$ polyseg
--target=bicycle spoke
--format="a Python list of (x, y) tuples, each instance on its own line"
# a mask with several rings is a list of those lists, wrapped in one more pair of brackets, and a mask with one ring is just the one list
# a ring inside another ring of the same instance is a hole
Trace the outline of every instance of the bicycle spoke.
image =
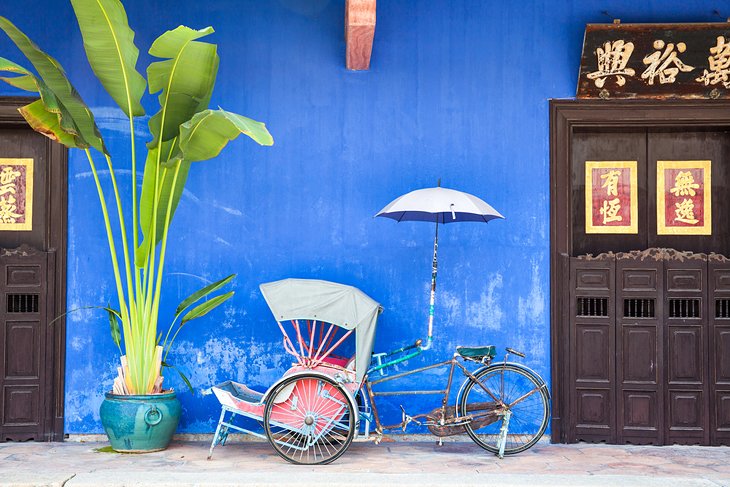
[(288, 387), (292, 387), (292, 394), (281, 404), (267, 404), (264, 413), (264, 419), (267, 436), (275, 451), (290, 462), (304, 464), (319, 464), (332, 462), (343, 453), (352, 441), (356, 417), (343, 389), (331, 379), (317, 376), (299, 376), (283, 382), (271, 396), (275, 397)]
[[(511, 413), (506, 440), (505, 454), (517, 453), (531, 447), (540, 439), (546, 427), (549, 413), (547, 395), (544, 390), (532, 377), (517, 366), (508, 364), (493, 366), (479, 373), (476, 382), (472, 379), (468, 384), (461, 398), (460, 406), (462, 415), (468, 415), (469, 405), (483, 402), (485, 397), (493, 394), (483, 391), (486, 389), (493, 392)], [(471, 424), (466, 425), (467, 432), (478, 445), (495, 453), (499, 451), (499, 435), (504, 419), (499, 419), (488, 424), (473, 419)]]

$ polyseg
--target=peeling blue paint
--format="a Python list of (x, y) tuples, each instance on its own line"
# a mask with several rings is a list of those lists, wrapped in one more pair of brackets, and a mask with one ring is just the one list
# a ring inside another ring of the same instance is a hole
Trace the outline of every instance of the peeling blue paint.
[[(261, 391), (275, 381), (289, 364), (272, 317), (258, 291), (258, 283), (288, 277), (322, 278), (356, 285), (385, 306), (376, 342), (377, 352), (414, 341), (426, 332), (433, 226), (376, 220), (371, 216), (399, 194), (436, 183), (474, 193), (506, 215), (506, 220), (487, 224), (447, 225), (441, 234), (439, 280), (436, 308), (436, 343), (431, 351), (408, 364), (408, 368), (449, 357), (456, 345), (491, 344), (521, 348), (529, 354), (525, 362), (549, 380), (549, 264), (548, 97), (573, 97), (585, 22), (721, 21), (730, 16), (726, 5), (715, 0), (643, 2), (620, 0), (489, 2), (450, 0), (380, 2), (371, 70), (351, 73), (344, 69), (343, 2), (331, 0), (232, 1), (125, 0), (141, 53), (139, 68), (144, 71), (151, 58), (145, 53), (155, 36), (182, 23), (198, 29), (213, 24), (222, 61), (213, 103), (268, 123), (277, 145), (262, 149), (241, 137), (217, 160), (195, 164), (172, 227), (161, 326), (168, 322), (177, 303), (203, 283), (236, 272), (236, 297), (204, 319), (187, 325), (170, 357), (201, 390), (227, 378), (242, 381)], [(108, 95), (100, 89), (84, 58), (81, 41), (69, 3), (55, 0), (3, 0), (2, 12), (60, 60), (96, 115), (117, 160), (122, 192), (129, 188), (128, 126)], [(69, 161), (68, 308), (114, 303), (114, 290), (95, 190), (84, 155), (72, 151)], [(116, 350), (109, 336), (106, 317), (99, 311), (81, 310), (67, 316), (66, 429), (67, 433), (101, 433), (97, 409), (116, 372)], [(184, 410), (180, 432), (211, 433), (219, 412), (215, 397), (189, 393), (174, 374), (164, 380), (179, 391)], [(436, 386), (446, 372), (433, 371), (407, 381), (405, 387)], [(436, 407), (436, 397), (405, 400), (408, 412)], [(387, 423), (400, 418), (398, 398), (383, 403)], [(15, 49), (2, 37), (0, 56), (21, 60)], [(138, 120), (134, 131), (146, 135), (146, 120)], [(102, 184), (110, 192), (109, 174), (101, 171)], [(19, 93), (2, 84), (0, 96)], [(155, 112), (150, 96), (145, 102), (148, 113)]]

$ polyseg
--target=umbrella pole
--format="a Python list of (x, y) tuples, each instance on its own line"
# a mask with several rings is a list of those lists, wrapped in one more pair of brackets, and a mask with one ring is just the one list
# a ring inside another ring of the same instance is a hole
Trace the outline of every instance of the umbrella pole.
[(434, 315), (435, 299), (438, 263), (437, 259), (438, 241), (438, 219), (436, 222), (436, 229), (434, 243), (432, 267), (432, 276), (429, 307), (428, 330), (426, 345), (421, 347), (422, 350), (428, 350), (431, 346), (433, 339), (433, 327)]

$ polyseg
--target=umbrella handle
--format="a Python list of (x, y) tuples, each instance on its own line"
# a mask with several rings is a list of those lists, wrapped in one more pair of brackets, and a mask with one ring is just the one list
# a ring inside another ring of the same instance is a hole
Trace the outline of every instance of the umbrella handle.
[(428, 329), (426, 343), (425, 345), (421, 347), (421, 350), (429, 350), (433, 341), (433, 324), (434, 318), (436, 285), (438, 264), (437, 258), (438, 244), (438, 220), (436, 223), (436, 229), (434, 243), (432, 270), (432, 277), (429, 308)]

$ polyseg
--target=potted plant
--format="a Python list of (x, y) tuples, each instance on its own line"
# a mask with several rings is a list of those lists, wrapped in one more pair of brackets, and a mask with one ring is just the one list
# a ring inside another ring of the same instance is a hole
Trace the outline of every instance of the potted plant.
[[(129, 119), (129, 156), (131, 160), (131, 191), (124, 199), (118, 187), (113, 163), (123, 155), (110, 153), (96, 124), (92, 113), (71, 84), (60, 64), (36, 45), (8, 19), (0, 16), (0, 26), (35, 68), (35, 73), (7, 59), (0, 58), (0, 70), (11, 74), (0, 78), (12, 86), (39, 94), (39, 99), (21, 108), (20, 112), (33, 129), (68, 147), (84, 150), (93, 175), (103, 216), (118, 300), (118, 310), (107, 306), (112, 337), (119, 348), (121, 359), (114, 385), (101, 408), (102, 422), (114, 449), (118, 451), (152, 451), (165, 448), (177, 426), (181, 407), (173, 392), (162, 388), (162, 368), (170, 366), (165, 359), (178, 332), (189, 321), (204, 315), (231, 297), (234, 291), (222, 292), (212, 297), (235, 277), (229, 276), (205, 287), (184, 300), (176, 310), (174, 319), (167, 329), (158, 329), (159, 309), (170, 224), (180, 199), (192, 163), (211, 159), (240, 134), (245, 134), (261, 145), (272, 145), (273, 140), (264, 124), (222, 109), (211, 110), (208, 106), (216, 78), (219, 60), (216, 45), (200, 40), (214, 31), (211, 27), (199, 30), (180, 26), (159, 36), (150, 47), (149, 54), (158, 59), (147, 67), (147, 80), (135, 69), (139, 53), (123, 6), (119, 0), (70, 0), (81, 30), (87, 58), (96, 77)], [(149, 85), (149, 94), (158, 93), (159, 109), (148, 121), (151, 140), (147, 142), (147, 155), (143, 170), (138, 168), (134, 119), (145, 114), (141, 101)], [(116, 215), (112, 215), (97, 172), (98, 161), (106, 165), (110, 174)], [(131, 205), (131, 222), (125, 221), (123, 205)], [(143, 172), (141, 192), (137, 190), (137, 172)], [(120, 239), (115, 241), (112, 227), (118, 224)]]

